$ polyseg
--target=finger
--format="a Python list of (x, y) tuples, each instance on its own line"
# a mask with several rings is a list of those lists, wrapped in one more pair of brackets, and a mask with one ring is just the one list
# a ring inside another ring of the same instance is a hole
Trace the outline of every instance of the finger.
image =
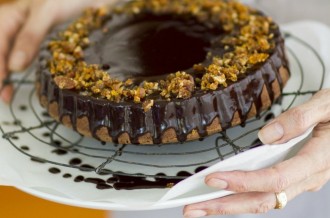
[[(8, 72), (5, 65), (5, 55), (0, 53), (0, 97), (5, 103), (9, 103), (10, 102), (13, 90), (12, 86), (4, 83), (6, 79), (8, 74), (6, 73)], [(0, 38), (0, 48), (1, 46), (1, 36)]]
[(326, 170), (321, 172), (309, 179), (305, 181), (305, 186), (304, 191), (315, 192), (319, 191), (325, 184), (327, 184), (330, 179), (330, 169), (328, 169)]
[[(26, 15), (26, 11), (27, 7), (24, 1), (20, 1), (12, 4), (4, 5), (0, 8), (0, 29), (3, 31), (0, 35), (0, 95), (1, 99), (8, 103), (11, 98), (13, 90), (12, 86), (9, 84), (4, 84), (4, 80), (9, 76), (7, 65), (7, 61), (8, 55), (10, 48), (11, 43), (14, 36), (20, 29)], [(9, 16), (12, 19), (8, 19)]]
[(219, 172), (208, 175), (205, 179), (206, 184), (211, 187), (232, 191), (239, 193), (246, 192), (279, 192), (285, 189), (290, 185), (305, 179), (311, 174), (312, 169), (305, 169), (307, 168), (311, 168), (309, 164), (312, 164), (302, 155), (300, 156), (296, 156), (289, 160), (281, 163), (273, 167), (265, 169), (254, 171), (249, 172), (243, 171)]
[(259, 137), (261, 141), (265, 144), (278, 144), (283, 143), (302, 134), (310, 128), (321, 122), (328, 122), (330, 119), (330, 100), (328, 96), (330, 95), (330, 89), (326, 89), (319, 92), (309, 101), (302, 105), (289, 110), (273, 120), (273, 121), (264, 127), (259, 133)]
[[(274, 192), (250, 192), (246, 193), (240, 193), (213, 200), (208, 201), (195, 204), (189, 205), (184, 208), (184, 213), (185, 217), (200, 217), (210, 215), (231, 215), (249, 213), (265, 213), (275, 208), (276, 204), (276, 198)], [(316, 187), (320, 188), (329, 180), (330, 176), (330, 169), (325, 171), (317, 174), (299, 183), (294, 184), (285, 190), (285, 194), (287, 195), (288, 201), (293, 199), (300, 194), (306, 191), (313, 189)]]
[[(291, 185), (302, 181), (319, 172), (326, 170), (329, 166), (330, 155), (328, 151), (328, 142), (329, 138), (321, 137), (316, 137), (309, 140), (297, 155), (272, 167), (264, 169), (249, 172), (243, 171), (219, 172), (208, 175), (205, 179), (207, 185), (220, 189), (224, 189), (236, 192), (279, 192), (287, 188)], [(328, 132), (323, 133), (328, 135)]]
[(261, 193), (253, 192), (251, 193), (244, 193), (236, 194), (213, 200), (203, 202), (186, 206), (183, 213), (185, 217), (201, 217), (211, 215), (231, 215), (245, 213), (264, 213), (274, 208), (276, 203), (275, 193)]
[(13, 86), (11, 84), (7, 84), (9, 85), (6, 85), (2, 87), (0, 87), (0, 97), (4, 102), (8, 104), (11, 101), (13, 93)]
[(43, 5), (38, 1), (33, 1), (30, 6), (29, 16), (17, 37), (11, 53), (9, 57), (9, 69), (12, 71), (20, 71), (26, 68), (32, 61), (39, 49), (40, 44), (51, 27), (55, 21), (55, 17), (54, 10), (53, 11), (51, 5), (48, 0)]
[(6, 55), (8, 51), (8, 46), (4, 43), (6, 43), (4, 35), (2, 35), (0, 34), (0, 77), (0, 96), (3, 101), (7, 103), (11, 102), (10, 101), (10, 98), (12, 94), (12, 86), (7, 84), (5, 84), (5, 81), (8, 76), (8, 73), (6, 65)]
[(330, 170), (328, 169), (314, 175), (303, 181), (299, 183), (294, 184), (287, 189), (286, 190), (289, 194), (289, 200), (294, 198), (303, 193), (309, 191), (314, 191), (312, 192), (318, 191), (329, 181), (330, 177)]
[(100, 0), (95, 1), (85, 0), (73, 0), (64, 2), (63, 0), (59, 2), (51, 0), (32, 0), (30, 6), (30, 15), (23, 28), (17, 37), (16, 42), (13, 48), (9, 58), (9, 69), (12, 71), (20, 71), (27, 67), (31, 62), (35, 56), (43, 39), (49, 30), (53, 25), (64, 21), (71, 17), (76, 15), (81, 12), (84, 8), (92, 6), (98, 6), (105, 3), (110, 1)]
[[(240, 193), (216, 199), (194, 204), (186, 206), (183, 211), (185, 217), (190, 218), (194, 218), (207, 216), (214, 215), (228, 215), (245, 214), (249, 213), (254, 214), (259, 214), (268, 212), (274, 209), (276, 205), (276, 200), (275, 193), (250, 192), (248, 193)], [(294, 197), (298, 195), (298, 187), (293, 187), (285, 191), (288, 201), (293, 199)]]

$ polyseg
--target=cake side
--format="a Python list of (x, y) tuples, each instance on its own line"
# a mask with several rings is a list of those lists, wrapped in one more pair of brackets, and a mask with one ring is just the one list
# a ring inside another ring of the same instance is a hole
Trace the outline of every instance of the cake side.
[(288, 64), (284, 54), (284, 47), (283, 42), (278, 44), (277, 48), (270, 58), (264, 63), (262, 67), (238, 82), (234, 83), (223, 89), (207, 93), (199, 93), (188, 99), (180, 101), (163, 101), (155, 102), (151, 110), (145, 112), (141, 104), (124, 103), (120, 104), (99, 99), (91, 99), (85, 96), (81, 96), (69, 90), (60, 89), (51, 78), (50, 74), (43, 73), (38, 75), (39, 79), (38, 86), (38, 95), (43, 106), (48, 109), (51, 116), (65, 125), (87, 136), (92, 136), (102, 141), (112, 142), (124, 144), (155, 144), (181, 142), (195, 140), (227, 129), (245, 122), (249, 118), (259, 116), (261, 112), (267, 109), (280, 97), (282, 89), (289, 78)]

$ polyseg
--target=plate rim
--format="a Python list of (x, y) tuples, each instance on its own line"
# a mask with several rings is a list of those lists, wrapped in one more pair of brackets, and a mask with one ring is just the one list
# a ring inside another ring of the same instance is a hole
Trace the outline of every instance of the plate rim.
[[(102, 201), (86, 201), (78, 199), (72, 199), (74, 198), (60, 196), (42, 191), (32, 187), (26, 187), (14, 186), (19, 190), (26, 193), (43, 199), (61, 204), (70, 205), (70, 206), (87, 208), (91, 209), (102, 210), (130, 211), (142, 211), (164, 209), (179, 207), (185, 204), (189, 204), (207, 200), (218, 197), (222, 194), (218, 191), (211, 193), (205, 194), (189, 197), (169, 200), (169, 201), (159, 203), (152, 206), (152, 205), (146, 208), (144, 207), (130, 207), (127, 205), (123, 205), (110, 202)], [(326, 29), (330, 32), (330, 28), (326, 25), (317, 21), (309, 20), (303, 21), (297, 21), (280, 26), (286, 31), (289, 32), (303, 26), (308, 26), (321, 30), (318, 32), (312, 33), (317, 36), (322, 33), (322, 29)], [(330, 64), (330, 60), (328, 62), (327, 64)]]

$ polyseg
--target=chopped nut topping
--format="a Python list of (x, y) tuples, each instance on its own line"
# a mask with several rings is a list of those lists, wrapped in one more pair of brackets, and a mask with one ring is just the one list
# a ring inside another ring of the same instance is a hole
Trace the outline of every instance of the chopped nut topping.
[(260, 53), (259, 54), (255, 54), (250, 56), (249, 59), (249, 63), (253, 65), (259, 63), (264, 62), (269, 56), (268, 54)]
[(70, 78), (63, 76), (58, 76), (54, 78), (54, 80), (57, 86), (58, 86), (62, 89), (74, 89), (76, 85), (74, 80)]
[(166, 188), (173, 188), (175, 185), (175, 183), (167, 183), (166, 186)]
[[(49, 68), (56, 84), (62, 89), (75, 89), (83, 95), (106, 99), (116, 102), (128, 100), (141, 104), (146, 112), (154, 105), (154, 101), (147, 96), (157, 94), (168, 100), (175, 98), (183, 99), (190, 98), (195, 90), (216, 90), (238, 80), (238, 75), (246, 73), (248, 69), (257, 64), (265, 62), (269, 57), (275, 45), (274, 35), (271, 31), (275, 26), (271, 19), (262, 15), (257, 11), (234, 0), (150, 0), (146, 1), (132, 1), (115, 8), (110, 12), (109, 8), (89, 9), (77, 20), (60, 33), (58, 39), (50, 42), (48, 46), (53, 58), (49, 61)], [(195, 17), (201, 24), (211, 28), (219, 26), (227, 34), (216, 44), (222, 46), (225, 53), (221, 56), (215, 56), (209, 51), (206, 58), (212, 62), (207, 66), (203, 64), (197, 63), (192, 67), (193, 72), (201, 76), (195, 77), (185, 72), (179, 72), (169, 75), (166, 80), (156, 81), (145, 81), (141, 84), (135, 84), (133, 79), (122, 81), (111, 77), (111, 68), (104, 70), (101, 66), (85, 63), (84, 58), (84, 49), (91, 44), (89, 37), (91, 32), (98, 28), (104, 32), (112, 31), (103, 25), (105, 21), (111, 19), (111, 14), (127, 14), (133, 17), (145, 12), (159, 15), (174, 14), (183, 18)]]
[(147, 99), (149, 100), (145, 100), (142, 105), (142, 107), (146, 113), (147, 112), (150, 111), (150, 110), (154, 104), (154, 100)]
[(195, 87), (194, 78), (190, 75), (185, 72), (177, 72), (176, 74), (172, 74), (168, 76), (167, 80), (163, 82), (163, 91), (159, 94), (162, 96), (168, 99), (172, 97), (172, 96), (176, 96), (176, 98), (181, 98), (183, 99), (190, 98), (192, 93), (193, 92)]

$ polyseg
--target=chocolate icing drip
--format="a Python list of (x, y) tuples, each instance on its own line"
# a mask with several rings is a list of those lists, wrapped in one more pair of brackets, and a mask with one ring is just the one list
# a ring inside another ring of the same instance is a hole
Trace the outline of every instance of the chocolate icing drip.
[[(180, 103), (175, 105), (174, 107), (176, 115), (176, 120), (177, 124), (174, 126), (177, 128), (175, 128), (178, 139), (181, 142), (186, 141), (187, 133), (187, 127), (188, 127), (185, 122), (185, 118), (189, 120), (191, 119), (191, 115), (189, 112), (189, 110), (183, 110), (187, 108), (185, 108), (185, 104), (183, 104), (187, 101), (183, 101)], [(188, 116), (185, 116), (186, 115)]]
[[(267, 72), (270, 72), (274, 70), (273, 66), (269, 62), (266, 62), (262, 70), (262, 74), (260, 79), (263, 79), (264, 82), (266, 86), (265, 86), (267, 90), (268, 94), (271, 100), (272, 98), (273, 100), (273, 94), (272, 87), (268, 84), (272, 82), (276, 79), (276, 76), (274, 75), (267, 74)], [(261, 101), (260, 104), (261, 106)]]
[(252, 78), (249, 89), (253, 90), (253, 97), (254, 103), (256, 107), (257, 112), (257, 116), (261, 113), (261, 109), (263, 104), (262, 101), (261, 97), (260, 99), (260, 94), (264, 86), (265, 83), (268, 93), (273, 92), (268, 84), (268, 80), (265, 80), (265, 77), (270, 78), (269, 76), (265, 76), (265, 72), (267, 72), (268, 71), (261, 70), (257, 72), (256, 73), (254, 78)]
[(154, 134), (153, 137), (154, 143), (159, 144), (161, 143), (161, 139), (162, 133), (167, 127), (165, 123), (162, 123), (162, 120), (164, 120), (165, 108), (166, 107), (161, 107), (161, 105), (160, 104), (156, 104), (151, 111), (152, 111), (153, 119), (154, 123), (153, 121)]
[[(266, 87), (270, 100), (274, 101), (275, 96), (272, 86), (273, 82), (278, 81), (282, 89), (284, 84), (279, 73), (281, 66), (288, 70), (288, 64), (284, 50), (284, 40), (276, 29), (277, 44), (269, 59), (264, 63), (256, 66), (245, 75), (241, 76), (237, 82), (228, 85), (228, 87), (206, 93), (197, 89), (191, 98), (183, 100), (175, 99), (168, 101), (157, 99), (150, 111), (145, 112), (140, 104), (129, 102), (116, 103), (96, 98), (83, 96), (73, 91), (59, 89), (53, 81), (44, 61), (40, 61), (40, 68), (37, 78), (41, 88), (40, 95), (47, 97), (48, 103), (57, 102), (59, 110), (59, 119), (68, 116), (72, 123), (73, 128), (77, 130), (77, 120), (84, 117), (88, 118), (91, 134), (97, 139), (96, 132), (102, 127), (106, 127), (113, 142), (117, 143), (120, 136), (124, 133), (128, 134), (130, 142), (134, 144), (139, 144), (139, 138), (147, 134), (151, 136), (154, 144), (161, 144), (164, 131), (171, 129), (175, 130), (177, 139), (180, 143), (186, 141), (189, 134), (195, 129), (201, 138), (207, 136), (207, 128), (215, 119), (219, 118), (222, 131), (231, 127), (235, 113), (238, 113), (239, 117), (244, 124), (254, 104), (257, 110), (256, 117), (260, 114), (263, 107), (261, 96), (264, 87)], [(204, 40), (219, 39), (213, 34), (200, 35), (204, 30), (199, 24), (182, 21), (167, 21), (161, 28), (165, 35), (169, 35), (174, 32), (179, 35), (176, 43), (180, 44), (185, 40), (200, 40), (202, 51), (210, 51), (215, 54), (223, 52), (219, 46), (206, 45)], [(126, 37), (137, 36), (143, 31), (147, 34), (146, 39), (165, 43), (161, 49), (165, 49), (167, 41), (155, 33), (153, 27), (166, 19), (163, 17), (155, 23), (147, 21), (143, 30), (136, 29), (136, 25), (144, 25), (138, 22), (127, 21), (123, 22), (132, 26), (134, 34)], [(152, 72), (163, 71), (162, 75), (155, 76), (165, 76), (173, 68), (162, 71), (161, 67), (154, 65), (146, 70), (144, 63), (138, 68), (139, 72), (123, 74), (124, 78), (134, 75), (145, 77), (149, 75), (151, 79), (156, 75)], [(112, 73), (116, 65), (95, 54), (102, 41), (95, 46), (86, 51), (87, 59), (97, 64), (110, 64)], [(145, 46), (151, 49), (150, 44), (146, 45), (141, 38), (140, 41), (135, 41), (136, 45), (135, 49), (142, 51)], [(123, 51), (114, 50), (109, 53), (114, 57), (120, 58)], [(126, 29), (119, 25), (111, 34), (118, 34)], [(100, 36), (100, 32), (93, 35), (95, 42)], [(112, 46), (117, 46), (116, 41), (112, 40)], [(180, 67), (186, 67), (186, 63), (176, 69), (180, 71)], [(210, 30), (218, 33), (222, 30)], [(191, 31), (186, 27), (193, 27)]]
[[(125, 131), (125, 123), (127, 119), (127, 118), (125, 115), (125, 106), (112, 107), (109, 105), (110, 107), (108, 108), (111, 108), (109, 112), (110, 112), (110, 117), (113, 121), (110, 126), (111, 137), (112, 137), (114, 141), (118, 141), (118, 139), (119, 135)], [(114, 119), (115, 117), (115, 121)]]

